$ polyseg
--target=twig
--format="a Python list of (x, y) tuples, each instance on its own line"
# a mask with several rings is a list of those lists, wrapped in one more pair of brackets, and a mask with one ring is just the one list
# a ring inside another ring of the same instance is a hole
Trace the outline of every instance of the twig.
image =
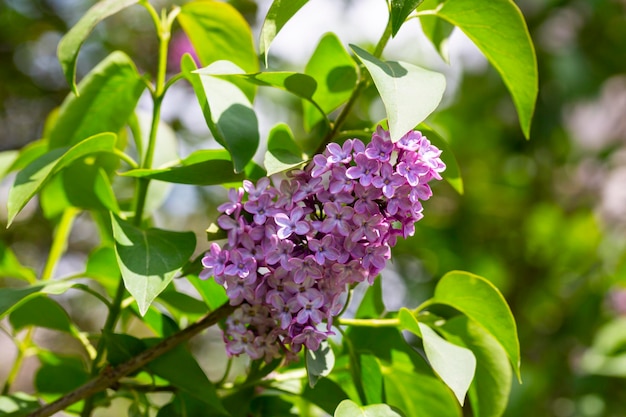
[(197, 322), (146, 350), (122, 364), (114, 368), (106, 367), (100, 375), (54, 402), (44, 406), (29, 415), (29, 417), (46, 417), (64, 409), (75, 403), (114, 385), (119, 379), (141, 368), (153, 360), (164, 354), (209, 327), (230, 315), (236, 308), (226, 303)]

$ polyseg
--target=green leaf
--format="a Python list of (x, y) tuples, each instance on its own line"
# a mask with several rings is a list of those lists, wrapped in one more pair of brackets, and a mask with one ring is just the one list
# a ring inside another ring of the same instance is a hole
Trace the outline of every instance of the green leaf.
[(461, 405), (464, 404), (465, 396), (474, 377), (476, 366), (476, 359), (473, 353), (468, 349), (448, 342), (427, 325), (419, 323), (419, 325), (422, 335), (426, 355), (433, 369), (453, 392)]
[(361, 381), (367, 404), (374, 404), (383, 402), (383, 379), (380, 364), (375, 356), (370, 354), (363, 353), (359, 355)]
[(6, 168), (4, 172), (0, 177), (1, 179), (10, 172), (23, 169), (25, 167), (33, 161), (47, 152), (48, 148), (48, 141), (44, 139), (39, 139), (28, 144), (22, 148), (20, 150), (17, 158), (13, 159), (11, 165)]
[(160, 407), (156, 417), (179, 417), (202, 416), (208, 416), (212, 417), (224, 415), (222, 412), (217, 413), (207, 410), (206, 403), (200, 401), (184, 392), (177, 392), (172, 401), (164, 406)]
[(0, 396), (0, 417), (23, 417), (40, 408), (41, 406), (37, 398), (22, 392), (19, 392), (8, 395)]
[(505, 412), (512, 383), (512, 373), (506, 353), (496, 340), (492, 336), (476, 323), (464, 316), (456, 316), (439, 328), (447, 339), (457, 344), (462, 344), (473, 352), (476, 357), (477, 363), (476, 373), (469, 391), (469, 396), (472, 412), (475, 417), (499, 417)]
[[(157, 358), (148, 364), (148, 368), (156, 374), (163, 378), (167, 379), (173, 385), (179, 388), (190, 395), (210, 406), (207, 411), (212, 411), (216, 414), (228, 415), (221, 403), (216, 391), (215, 387), (209, 380), (191, 353), (183, 346), (178, 346)], [(161, 341), (160, 339), (144, 339), (145, 344), (149, 347)]]
[(0, 152), (0, 179), (4, 178), (7, 173), (10, 172), (10, 168), (12, 167), (19, 156), (19, 151), (13, 150), (6, 151)]
[(502, 346), (506, 352), (519, 380), (520, 377), (520, 351), (516, 323), (509, 307), (499, 290), (489, 281), (471, 273), (460, 271), (452, 271), (443, 276), (435, 288), (434, 297), (425, 304), (431, 304), (435, 303), (448, 305), (458, 310), (479, 324), (493, 336)]
[(150, 306), (145, 315), (141, 316), (138, 308), (134, 303), (131, 308), (136, 317), (143, 321), (146, 326), (152, 330), (157, 337), (166, 338), (180, 331), (180, 327), (178, 325), (171, 317), (160, 311), (153, 305)]
[(309, 384), (310, 388), (314, 388), (317, 383), (322, 377), (326, 377), (332, 372), (335, 362), (335, 358), (334, 353), (327, 341), (322, 341), (317, 351), (311, 351), (310, 349), (306, 349), (305, 356), (305, 361)]
[(216, 283), (213, 278), (203, 280), (196, 277), (190, 277), (189, 281), (196, 289), (207, 305), (212, 311), (224, 304), (229, 300), (224, 287)]
[(383, 367), (384, 382), (386, 399), (387, 403), (401, 410), (408, 416), (462, 417), (462, 412), (454, 396), (440, 380), (428, 372), (426, 364), (419, 368), (411, 370), (409, 363), (405, 366)]
[(68, 95), (59, 109), (58, 117), (49, 134), (49, 145), (51, 149), (67, 146), (72, 146), (89, 137), (104, 132), (119, 132), (126, 123), (133, 112), (140, 96), (145, 88), (145, 84), (139, 75), (131, 59), (122, 52), (117, 51), (112, 53), (95, 67), (81, 82), (78, 87), (81, 96)]
[[(202, 102), (203, 96), (207, 103), (205, 110), (205, 118), (209, 115), (208, 125), (217, 141), (225, 147), (230, 153), (236, 172), (241, 172), (250, 161), (256, 152), (259, 143), (258, 120), (250, 102), (241, 90), (233, 84), (216, 76), (237, 73), (243, 71), (228, 61), (219, 61), (195, 72), (200, 76), (200, 85), (203, 90), (202, 96), (198, 97), (204, 109), (205, 104)], [(192, 62), (184, 61), (185, 68), (190, 72)], [(197, 86), (193, 83), (198, 81), (191, 81), (198, 96)], [(193, 80), (192, 74), (188, 74), (188, 78)]]
[(292, 132), (288, 125), (281, 123), (273, 127), (269, 133), (268, 142), (268, 148), (265, 154), (264, 164), (268, 176), (273, 174), (291, 169), (300, 165), (305, 162), (302, 151), (294, 139)]
[(36, 276), (33, 270), (22, 265), (21, 264), (11, 249), (2, 242), (0, 242), (0, 278), (9, 278), (23, 280), (32, 283), (36, 280)]
[(375, 279), (373, 284), (368, 288), (360, 304), (356, 314), (356, 318), (380, 318), (385, 310), (383, 299), (381, 279)]
[[(448, 40), (454, 28), (452, 24), (435, 16), (427, 15), (423, 15), (419, 17), (421, 26), (423, 32), (433, 45), (445, 62), (449, 62)], [(421, 9), (428, 10), (435, 9), (443, 0), (424, 0), (420, 6)]]
[(312, 101), (318, 104), (321, 109), (322, 113), (311, 103), (307, 101), (303, 102), (304, 124), (308, 132), (319, 122), (328, 123), (325, 114), (330, 113), (348, 100), (357, 82), (357, 68), (355, 63), (335, 34), (329, 33), (322, 37), (305, 68), (305, 74), (310, 75), (317, 82), (317, 88), (312, 97)]
[(527, 138), (529, 137), (532, 117), (538, 92), (538, 77), (536, 57), (533, 44), (525, 22), (522, 13), (512, 0), (494, 0), (484, 3), (473, 0), (455, 0), (444, 2), (442, 6), (436, 9), (436, 15), (459, 27), (476, 45), (500, 74), (511, 94), (517, 110), (522, 130)]
[(456, 158), (448, 142), (432, 129), (423, 123), (416, 128), (419, 130), (428, 138), (433, 145), (442, 150), (441, 159), (446, 164), (446, 168), (442, 175), (442, 176), (459, 194), (463, 194), (464, 191), (463, 182), (460, 172), (460, 168)]
[(398, 317), (400, 323), (400, 327), (404, 330), (410, 331), (418, 337), (423, 338), (421, 331), (420, 324), (414, 314), (408, 309), (403, 307), (399, 310)]
[(76, 63), (81, 46), (94, 28), (99, 22), (112, 15), (130, 6), (139, 2), (139, 0), (104, 0), (97, 3), (88, 10), (82, 17), (63, 37), (59, 43), (57, 53), (62, 68), (67, 80), (75, 94), (78, 94), (75, 81), (76, 69)]
[(167, 306), (169, 311), (176, 317), (176, 316), (181, 314), (187, 317), (192, 321), (194, 321), (210, 311), (208, 307), (204, 302), (183, 293), (177, 291), (172, 287), (159, 294), (158, 300)]
[(107, 362), (112, 366), (117, 366), (129, 360), (142, 352), (146, 349), (146, 345), (142, 340), (130, 335), (124, 334), (120, 334), (104, 331), (102, 334), (103, 341), (106, 347), (107, 353)]
[(184, 265), (195, 249), (195, 235), (191, 232), (174, 232), (153, 228), (146, 230), (140, 229), (112, 215), (113, 232), (115, 240), (116, 257), (126, 288), (136, 300), (141, 314), (145, 314), (152, 301), (165, 289), (179, 269)]
[(221, 150), (201, 150), (193, 153), (188, 157), (181, 161), (179, 165), (171, 167), (158, 169), (136, 169), (123, 172), (122, 176), (147, 178), (172, 183), (200, 185), (214, 185), (229, 182), (241, 181), (246, 178), (244, 173), (235, 173), (233, 163), (230, 159), (229, 154)]
[(367, 68), (382, 99), (389, 121), (390, 134), (393, 142), (397, 141), (410, 130), (426, 119), (436, 108), (441, 101), (445, 87), (445, 77), (441, 74), (424, 69), (408, 63), (391, 61), (382, 61), (355, 45), (350, 45), (353, 50)]
[(268, 52), (272, 42), (283, 27), (296, 13), (303, 6), (309, 1), (307, 0), (274, 0), (267, 13), (261, 31), (259, 48), (264, 58), (266, 67), (268, 64)]
[[(202, 64), (206, 66), (221, 60), (227, 60), (231, 61), (248, 73), (253, 73), (259, 70), (258, 59), (254, 47), (252, 33), (249, 25), (240, 13), (231, 5), (227, 3), (214, 1), (198, 1), (184, 4), (177, 18), (181, 26), (188, 36)], [(251, 101), (254, 96), (254, 87), (239, 85)]]
[(10, 225), (16, 216), (23, 208), (26, 204), (42, 187), (49, 178), (63, 169), (75, 161), (88, 155), (101, 152), (112, 152), (114, 148), (116, 140), (116, 135), (112, 133), (102, 133), (91, 137), (79, 143), (71, 148), (60, 148), (52, 150), (41, 156), (32, 162), (17, 175), (13, 186), (9, 192), (8, 205), (8, 225)]
[(335, 410), (334, 417), (404, 417), (393, 409), (385, 404), (378, 404), (362, 407), (350, 400), (343, 400)]
[(395, 37), (401, 27), (404, 23), (409, 14), (414, 11), (423, 0), (391, 0), (391, 10), (392, 36)]
[(73, 283), (68, 281), (45, 281), (30, 286), (17, 288), (0, 288), (0, 319), (28, 300), (41, 294), (62, 294), (70, 288), (72, 287)]
[(86, 266), (85, 276), (93, 279), (99, 282), (107, 291), (109, 295), (113, 296), (121, 275), (118, 265), (114, 247), (110, 246), (103, 246), (96, 249), (89, 255)]
[(440, 379), (435, 376), (432, 370), (420, 355), (408, 345), (397, 328), (388, 327), (378, 328), (350, 327), (348, 335), (354, 347), (364, 353), (373, 354), (379, 361), (383, 375), (385, 402), (391, 406), (396, 407), (408, 416), (462, 417), (461, 409), (453, 394)]
[(327, 378), (322, 378), (317, 383), (313, 389), (307, 384), (302, 392), (301, 396), (308, 401), (318, 406), (328, 413), (332, 413), (334, 411), (341, 401), (349, 398), (343, 388), (335, 382)]
[(9, 316), (9, 321), (14, 330), (19, 330), (26, 327), (33, 326), (41, 327), (71, 333), (71, 320), (66, 312), (56, 301), (44, 296), (39, 296), (31, 298), (24, 302), (12, 311)]
[(45, 351), (39, 351), (38, 357), (42, 364), (35, 376), (34, 385), (39, 393), (64, 394), (73, 390), (84, 384), (89, 380), (90, 376), (84, 366), (84, 362), (80, 357), (60, 355)]
[(429, 327), (425, 324), (419, 323), (414, 315), (407, 308), (402, 308), (399, 312), (398, 318), (402, 329), (410, 331), (423, 340), (424, 349), (427, 357), (432, 368), (453, 392), (461, 405), (463, 405), (465, 397), (474, 376), (476, 367), (476, 359), (472, 352), (464, 347), (458, 346), (445, 340)]

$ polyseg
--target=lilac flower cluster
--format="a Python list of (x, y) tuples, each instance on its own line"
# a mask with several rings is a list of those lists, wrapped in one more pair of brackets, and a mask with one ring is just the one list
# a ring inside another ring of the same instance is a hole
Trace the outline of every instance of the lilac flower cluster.
[[(439, 180), (445, 167), (439, 156), (441, 152), (417, 131), (410, 131), (396, 143), (392, 143), (387, 131), (379, 127), (366, 147), (359, 139), (348, 140), (341, 146), (333, 142), (304, 169), (293, 171), (276, 187), (271, 186), (269, 178), (261, 178), (256, 185), (245, 180), (242, 188), (229, 190), (229, 201), (218, 208), (222, 214), (218, 219), (218, 225), (228, 233), (228, 241), (222, 248), (214, 242), (202, 260), (205, 268), (200, 278), (212, 277), (225, 288), (231, 304), (240, 307), (227, 319), (224, 335), (228, 355), (238, 355), (245, 352), (254, 359), (263, 358), (268, 361), (284, 352), (299, 352), (303, 345), (314, 351), (331, 333), (332, 320), (343, 308), (349, 286), (366, 280), (371, 284), (390, 258), (390, 250), (399, 236), (406, 237), (414, 234), (414, 223), (422, 218), (422, 201), (433, 195), (428, 184), (433, 178)], [(319, 326), (325, 319), (327, 327)]]

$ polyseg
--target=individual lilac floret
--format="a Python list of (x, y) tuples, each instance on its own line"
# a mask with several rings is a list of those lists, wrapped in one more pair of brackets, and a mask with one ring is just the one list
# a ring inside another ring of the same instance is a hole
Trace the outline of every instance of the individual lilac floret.
[(367, 147), (360, 139), (347, 140), (341, 145), (332, 143), (307, 166), (287, 173), (287, 177), (277, 186), (272, 185), (269, 178), (262, 178), (255, 183), (245, 180), (242, 187), (229, 191), (229, 201), (219, 206), (218, 224), (228, 235), (227, 243), (221, 247), (213, 242), (202, 260), (204, 269), (199, 276), (204, 279), (213, 276), (217, 283), (224, 286), (231, 305), (238, 307), (225, 323), (224, 338), (228, 355), (248, 354), (252, 359), (262, 359), (268, 362), (282, 355), (291, 358), (304, 347), (315, 351), (331, 333), (333, 319), (343, 308), (350, 288), (361, 282), (372, 284), (391, 256), (391, 248), (400, 236), (405, 238), (414, 234), (416, 222), (423, 218), (421, 202), (431, 198), (432, 191), (428, 183), (434, 179), (440, 179), (445, 166), (440, 157), (441, 151), (435, 147), (418, 131), (409, 132), (396, 143), (392, 143), (388, 131), (378, 127)]

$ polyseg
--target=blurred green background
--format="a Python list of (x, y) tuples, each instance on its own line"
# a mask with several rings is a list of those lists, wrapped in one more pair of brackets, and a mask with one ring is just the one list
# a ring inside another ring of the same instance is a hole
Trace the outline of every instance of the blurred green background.
[[(538, 53), (540, 89), (530, 142), (522, 137), (510, 97), (496, 71), (486, 65), (466, 69), (448, 105), (429, 121), (449, 139), (463, 172), (465, 195), (458, 195), (448, 184), (436, 184), (434, 198), (425, 205), (425, 219), (417, 225), (416, 236), (396, 246), (393, 269), (409, 292), (404, 302), (413, 306), (430, 295), (437, 278), (453, 268), (467, 270), (491, 279), (504, 293), (517, 319), (522, 352), (523, 385), (515, 384), (506, 416), (626, 417), (626, 0), (519, 0)], [(94, 2), (83, 0), (0, 0), (0, 151), (18, 149), (39, 136), (48, 113), (62, 101), (68, 90), (55, 56), (58, 39)], [(149, 21), (139, 8), (109, 19), (94, 32), (82, 51), (78, 74), (83, 74), (111, 50), (122, 49), (135, 59), (139, 68), (155, 68), (155, 41)], [(52, 227), (35, 206), (10, 230), (0, 227), (0, 237), (26, 266), (40, 269), (49, 245)], [(207, 131), (199, 129), (179, 114), (169, 118), (186, 147), (202, 146)], [(253, 24), (262, 19), (269, 2), (232, 1)], [(88, 237), (74, 236), (69, 251), (79, 255), (91, 249)], [(211, 190), (204, 190), (194, 197), (202, 220), (211, 200)], [(2, 181), (0, 200), (4, 201), (11, 179)], [(6, 224), (6, 213), (0, 210), (0, 222)], [(347, 12), (355, 1), (344, 1)], [(0, 382), (6, 374), (0, 370)]]

